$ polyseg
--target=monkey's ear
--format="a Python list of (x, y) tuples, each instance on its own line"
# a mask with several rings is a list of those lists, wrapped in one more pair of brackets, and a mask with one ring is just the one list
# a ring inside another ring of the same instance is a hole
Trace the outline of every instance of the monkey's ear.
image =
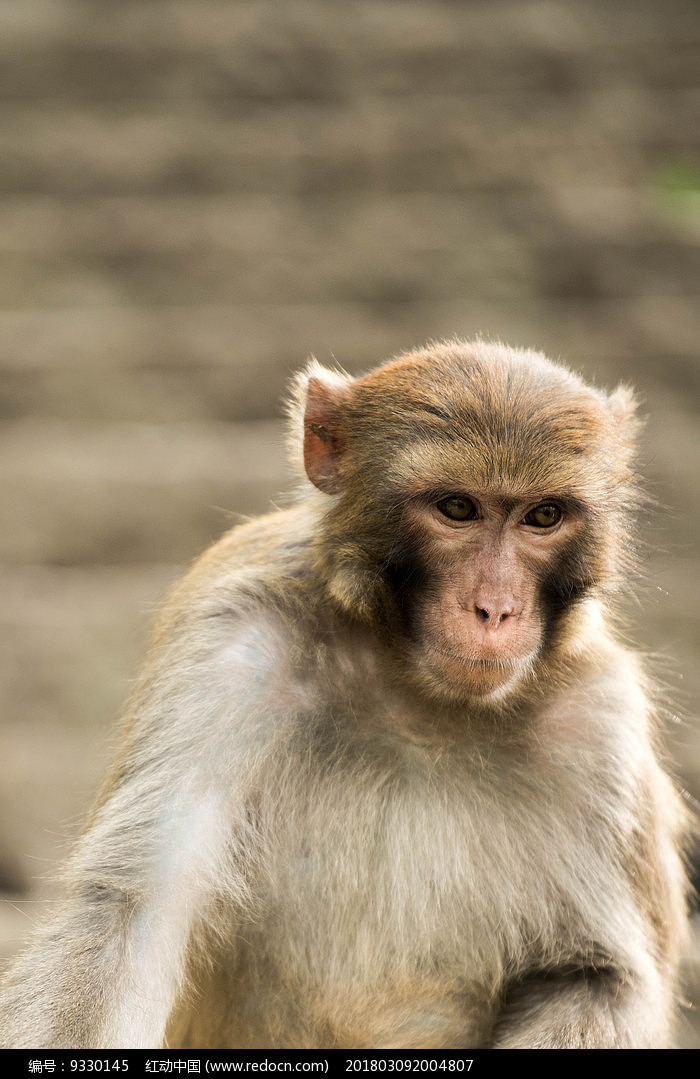
[(622, 383), (608, 397), (607, 403), (609, 411), (614, 421), (621, 426), (636, 425), (635, 415), (637, 407), (637, 402), (633, 390)]
[(309, 480), (322, 491), (332, 494), (338, 492), (341, 486), (340, 465), (343, 437), (341, 418), (341, 409), (345, 394), (317, 377), (309, 377), (307, 385), (306, 405), (304, 415), (304, 435), (303, 450), (304, 466)]
[(612, 421), (610, 433), (613, 439), (614, 457), (621, 468), (629, 468), (635, 456), (637, 439), (641, 423), (637, 414), (637, 400), (633, 391), (629, 386), (619, 385), (607, 398), (606, 405)]
[(607, 403), (608, 411), (612, 418), (616, 434), (619, 440), (629, 448), (627, 449), (633, 452), (639, 431), (643, 424), (637, 413), (638, 401), (633, 390), (629, 386), (621, 384), (608, 396)]
[(343, 418), (344, 406), (350, 395), (353, 379), (347, 374), (326, 369), (313, 359), (305, 371), (295, 379), (294, 398), (290, 410), (297, 431), (301, 419), (303, 466), (308, 479), (323, 492), (331, 494), (338, 493), (342, 487), (341, 464), (344, 441)]

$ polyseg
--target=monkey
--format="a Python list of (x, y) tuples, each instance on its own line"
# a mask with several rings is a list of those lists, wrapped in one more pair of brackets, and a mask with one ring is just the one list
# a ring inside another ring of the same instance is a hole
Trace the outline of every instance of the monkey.
[(614, 613), (634, 559), (633, 522), (642, 502), (635, 461), (636, 403), (631, 389), (603, 392), (540, 353), (487, 341), (450, 339), (400, 354), (358, 378), (311, 360), (291, 390), (290, 443), (299, 486), (286, 506), (233, 528), (202, 555), (165, 603), (111, 768), (65, 874), (64, 893), (55, 914), (6, 974), (0, 995), (0, 1045), (35, 1048), (350, 1049), (671, 1048), (686, 915), (683, 802), (661, 761), (655, 692), (638, 654), (621, 640)]

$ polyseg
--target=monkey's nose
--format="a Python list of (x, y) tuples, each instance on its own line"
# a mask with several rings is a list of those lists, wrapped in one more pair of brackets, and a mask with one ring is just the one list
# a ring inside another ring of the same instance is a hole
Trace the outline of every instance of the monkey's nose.
[(479, 621), (483, 624), (485, 628), (496, 629), (508, 618), (517, 612), (514, 604), (499, 604), (495, 603), (487, 607), (475, 605), (474, 610)]

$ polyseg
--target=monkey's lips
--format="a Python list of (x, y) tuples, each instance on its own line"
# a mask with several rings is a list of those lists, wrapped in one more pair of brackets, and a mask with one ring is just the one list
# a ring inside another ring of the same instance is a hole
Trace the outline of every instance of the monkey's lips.
[(483, 696), (490, 694), (497, 690), (513, 687), (523, 679), (530, 671), (536, 655), (536, 650), (517, 656), (477, 652), (460, 652), (451, 648), (432, 643), (424, 652), (427, 664), (433, 676), (444, 681), (450, 688), (464, 691), (470, 695)]

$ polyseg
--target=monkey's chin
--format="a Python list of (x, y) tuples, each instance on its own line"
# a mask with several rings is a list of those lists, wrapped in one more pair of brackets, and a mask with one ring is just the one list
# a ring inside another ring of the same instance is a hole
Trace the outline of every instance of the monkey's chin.
[(486, 702), (496, 703), (503, 700), (520, 687), (531, 675), (537, 655), (536, 650), (523, 656), (497, 658), (462, 655), (431, 647), (424, 654), (423, 672), (428, 675), (428, 683), (436, 690), (451, 698), (478, 698)]

